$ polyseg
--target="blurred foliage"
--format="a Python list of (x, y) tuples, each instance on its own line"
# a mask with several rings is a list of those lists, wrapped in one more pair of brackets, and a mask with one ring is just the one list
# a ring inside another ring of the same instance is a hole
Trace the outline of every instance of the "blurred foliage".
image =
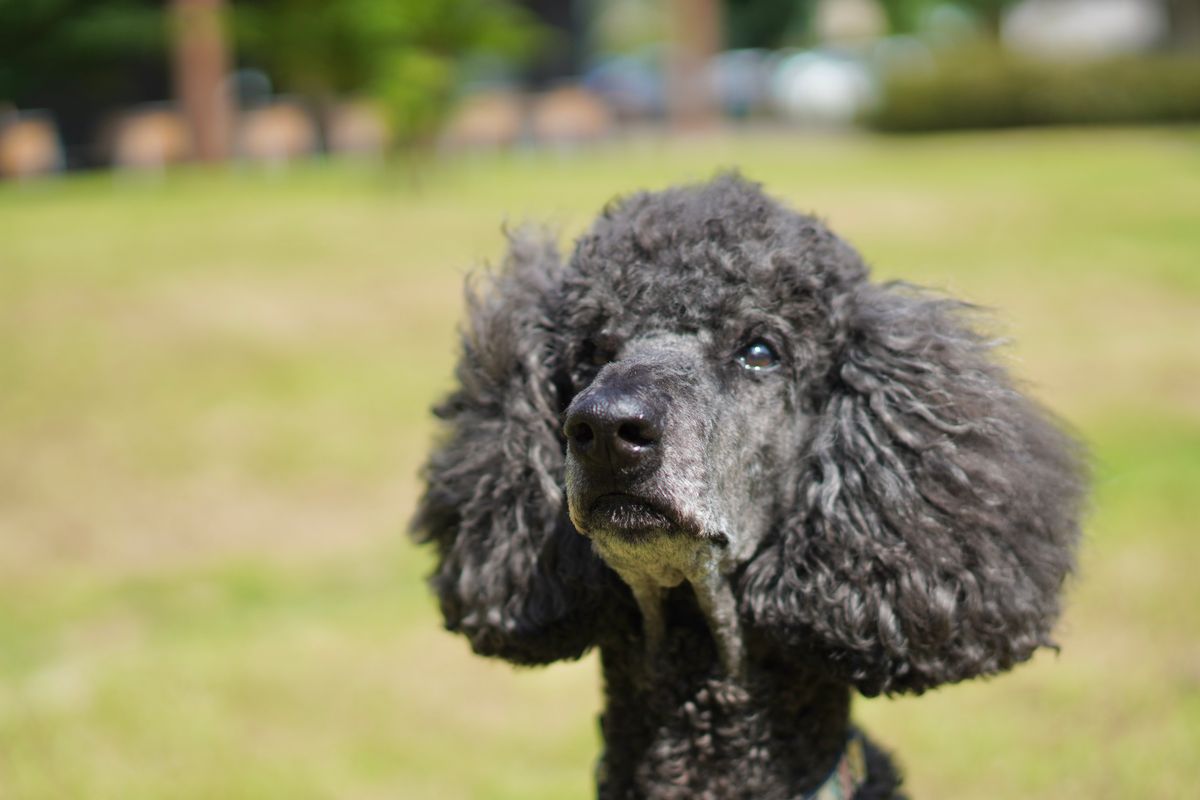
[(661, 46), (667, 31), (666, 6), (660, 3), (647, 3), (642, 0), (608, 0), (590, 4), (588, 22), (589, 41), (600, 54), (617, 53), (630, 53), (648, 48)]
[(1019, 0), (954, 0), (954, 4), (974, 13), (983, 24), (986, 31), (994, 38), (999, 39), (1004, 12), (1010, 7), (1016, 5)]
[[(818, 0), (724, 0), (726, 45), (731, 48), (757, 47), (762, 48), (777, 48), (805, 41), (812, 34), (811, 27)], [(926, 23), (930, 12), (941, 5), (955, 6), (977, 19), (991, 37), (998, 37), (1003, 13), (1010, 7), (1016, 4), (1017, 0), (877, 0), (886, 19), (888, 32), (893, 35), (918, 33)]]
[(889, 34), (917, 34), (927, 25), (931, 13), (940, 7), (949, 6), (958, 8), (977, 21), (983, 31), (994, 40), (999, 38), (1004, 13), (1011, 7), (1016, 5), (1019, 0), (877, 0), (887, 20)]
[(1200, 4), (1193, 0), (1163, 0), (1163, 6), (1168, 22), (1168, 40), (1170, 45), (1178, 49), (1195, 51), (1200, 48)]
[(888, 29), (891, 34), (911, 34), (917, 32), (921, 26), (924, 16), (934, 4), (933, 0), (879, 0), (879, 4), (887, 19)]
[(160, 57), (166, 52), (166, 35), (162, 3), (155, 0), (0, 0), (0, 99), (24, 105), (46, 88), (62, 81), (81, 82), (99, 92), (120, 79), (120, 72), (112, 68), (132, 58)]
[(728, 48), (778, 48), (801, 38), (808, 29), (816, 4), (815, 0), (724, 0), (725, 24), (725, 43)]
[(879, 130), (902, 132), (1022, 126), (1029, 125), (1200, 121), (1200, 58), (1184, 56), (1121, 57), (1097, 61), (1057, 61), (1037, 60), (996, 49), (975, 47), (941, 53), (933, 69), (897, 70), (885, 76), (882, 104), (867, 116), (866, 123)]
[(460, 64), (466, 55), (488, 55), (516, 61), (528, 55), (538, 42), (540, 30), (528, 12), (504, 0), (302, 0), (265, 0), (236, 4), (235, 27), (242, 51), (265, 68), (283, 89), (308, 96), (320, 104), (336, 94), (372, 94), (382, 102), (397, 141), (402, 144), (418, 143), (431, 135), (448, 108)]

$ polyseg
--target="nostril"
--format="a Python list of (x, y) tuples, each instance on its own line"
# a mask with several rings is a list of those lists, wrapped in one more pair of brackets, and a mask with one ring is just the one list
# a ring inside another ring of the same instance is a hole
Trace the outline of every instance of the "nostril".
[(568, 438), (579, 447), (585, 447), (591, 443), (595, 437), (593, 429), (585, 422), (580, 421), (572, 425), (568, 431)]
[(641, 424), (633, 422), (625, 422), (619, 426), (617, 434), (620, 439), (628, 443), (637, 447), (647, 447), (655, 443), (656, 438), (651, 435), (651, 431)]

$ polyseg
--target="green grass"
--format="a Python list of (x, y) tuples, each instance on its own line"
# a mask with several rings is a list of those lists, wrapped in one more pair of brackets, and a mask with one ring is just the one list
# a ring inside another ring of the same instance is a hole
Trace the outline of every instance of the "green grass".
[(1061, 654), (1043, 653), (1010, 676), (943, 689), (919, 698), (860, 702), (857, 715), (902, 757), (915, 797), (1183, 797), (1200, 785), (1200, 426), (1200, 131), (1167, 130), (1051, 131), (897, 139), (809, 139), (759, 133), (677, 143), (634, 141), (576, 154), (480, 157), (430, 166), (416, 185), (348, 165), (310, 165), (285, 174), (181, 172), (153, 182), (91, 175), (27, 186), (0, 185), (0, 798), (257, 797), (554, 798), (590, 796), (600, 692), (595, 660), (526, 672), (471, 656), (464, 642), (444, 633), (421, 579), (430, 563), (402, 534), (418, 488), (415, 473), (434, 432), (426, 409), (449, 384), (462, 275), (500, 252), (502, 221), (548, 220), (569, 240), (612, 195), (738, 167), (799, 207), (817, 211), (863, 250), (879, 276), (928, 283), (995, 308), (1017, 373), (1090, 442), (1097, 482), (1081, 569), (1060, 632)]

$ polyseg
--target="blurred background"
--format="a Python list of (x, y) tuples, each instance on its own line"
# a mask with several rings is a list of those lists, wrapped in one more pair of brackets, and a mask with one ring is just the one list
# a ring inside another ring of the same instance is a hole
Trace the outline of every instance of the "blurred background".
[(904, 699), (859, 701), (856, 716), (901, 756), (914, 797), (1185, 798), (1200, 788), (1200, 148), (1200, 3), (1195, 0), (270, 0), (0, 0), (0, 798), (150, 797), (563, 798), (591, 796), (601, 692), (596, 659), (526, 671), (471, 656), (465, 641), (445, 633), (423, 580), (432, 560), (405, 539), (421, 462), (436, 433), (427, 409), (450, 386), (464, 275), (500, 258), (503, 223), (548, 222), (568, 244), (613, 195), (702, 178), (733, 165), (797, 208), (817, 213), (861, 249), (879, 277), (927, 283), (993, 309), (1014, 372), (1090, 443), (1097, 482), (1080, 566), (1060, 631), (1061, 653), (1045, 652), (1010, 675)]

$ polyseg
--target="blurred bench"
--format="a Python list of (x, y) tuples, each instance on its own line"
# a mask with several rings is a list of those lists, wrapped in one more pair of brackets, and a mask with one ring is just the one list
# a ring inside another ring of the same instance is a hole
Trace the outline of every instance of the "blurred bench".
[(610, 136), (614, 130), (614, 114), (607, 104), (595, 94), (579, 86), (565, 86), (529, 96), (513, 90), (490, 90), (466, 96), (451, 114), (441, 136), (442, 146), (452, 150), (481, 150), (507, 148), (524, 142), (538, 145), (569, 146), (599, 140)]
[(0, 116), (0, 177), (16, 180), (24, 180), (59, 171), (64, 167), (64, 156), (57, 129), (53, 120), (47, 112), (11, 112)]
[(159, 171), (188, 159), (192, 153), (192, 142), (190, 133), (184, 117), (170, 105), (162, 104), (133, 109), (118, 116), (112, 126), (109, 149), (112, 164), (116, 169), (142, 171)]
[(241, 158), (270, 165), (281, 165), (314, 154), (318, 148), (318, 132), (315, 122), (307, 110), (296, 101), (278, 100), (260, 107), (243, 110), (239, 115), (235, 140), (235, 152)]

